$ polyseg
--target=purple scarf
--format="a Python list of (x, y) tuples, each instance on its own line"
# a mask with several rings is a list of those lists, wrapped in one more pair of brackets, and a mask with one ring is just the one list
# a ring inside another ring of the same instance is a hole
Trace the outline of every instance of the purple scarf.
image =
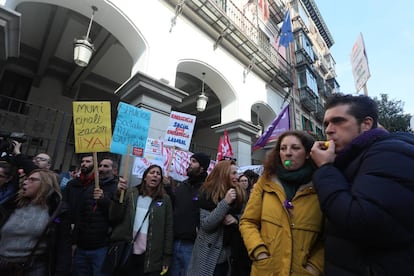
[(379, 128), (375, 128), (364, 132), (355, 138), (347, 145), (337, 155), (334, 163), (337, 168), (342, 169), (346, 168), (354, 159), (364, 151), (371, 145), (380, 138), (385, 136), (389, 134), (386, 130)]

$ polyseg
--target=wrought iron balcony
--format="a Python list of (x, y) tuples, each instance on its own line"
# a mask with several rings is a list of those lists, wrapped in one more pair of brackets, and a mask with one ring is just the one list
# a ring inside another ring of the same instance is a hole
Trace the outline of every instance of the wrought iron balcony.
[(330, 85), (326, 84), (324, 86), (324, 91), (323, 96), (326, 98), (330, 97), (332, 94), (333, 89)]
[(315, 118), (320, 122), (322, 122), (324, 117), (324, 114), (325, 110), (322, 104), (316, 99), (316, 103)]
[[(282, 57), (279, 53), (271, 44), (268, 37), (251, 21), (246, 17), (236, 4), (229, 0), (225, 1), (211, 0), (164, 0), (176, 7), (176, 14), (182, 14), (197, 25), (215, 40), (214, 47), (223, 46), (233, 55), (252, 66), (254, 71), (260, 74), (269, 81), (276, 81), (281, 87), (289, 87), (293, 86), (293, 73), (292, 65)], [(270, 20), (282, 20), (282, 13), (270, 14)]]
[(312, 112), (316, 111), (316, 107), (317, 97), (311, 90), (308, 86), (303, 86), (305, 87), (299, 88), (300, 96), (300, 101), (303, 107), (307, 109), (308, 111)]
[(340, 86), (336, 79), (337, 78), (331, 78), (327, 80), (327, 82), (331, 88), (332, 89), (332, 93), (339, 93), (340, 91)]
[(297, 50), (295, 54), (296, 56), (296, 66), (299, 67), (303, 65), (303, 64), (307, 64), (311, 65), (314, 62), (310, 56), (306, 51), (304, 48), (301, 48)]
[(38, 105), (25, 101), (1, 95), (0, 96), (0, 121), (2, 128), (2, 130), (10, 132), (23, 132), (30, 137), (35, 137), (50, 138), (53, 134), (55, 132), (59, 131), (61, 121), (62, 119), (63, 113), (55, 109), (50, 108)]

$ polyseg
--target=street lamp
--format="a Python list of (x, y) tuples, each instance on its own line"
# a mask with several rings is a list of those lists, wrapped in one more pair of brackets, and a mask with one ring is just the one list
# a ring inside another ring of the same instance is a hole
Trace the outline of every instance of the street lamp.
[(89, 63), (91, 57), (95, 49), (89, 37), (90, 32), (93, 20), (94, 14), (97, 10), (97, 6), (92, 6), (92, 15), (89, 24), (86, 36), (81, 38), (82, 39), (75, 39), (74, 42), (74, 61), (78, 66), (82, 67), (86, 67)]
[(258, 105), (256, 106), (257, 110), (257, 126), (259, 129), (257, 133), (256, 134), (256, 138), (259, 138), (263, 133), (263, 129), (260, 123), (260, 111), (259, 113), (260, 106)]
[(202, 82), (201, 94), (197, 97), (196, 106), (197, 111), (201, 112), (205, 111), (208, 100), (208, 98), (205, 94), (204, 88), (205, 82), (205, 72), (202, 73), (203, 77)]

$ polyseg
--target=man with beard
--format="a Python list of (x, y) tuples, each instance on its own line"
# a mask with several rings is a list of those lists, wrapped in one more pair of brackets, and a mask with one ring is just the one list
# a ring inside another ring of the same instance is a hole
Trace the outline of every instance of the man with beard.
[(325, 275), (331, 276), (374, 275), (414, 275), (414, 222), (412, 218), (414, 207), (414, 134), (401, 132), (391, 133), (378, 127), (378, 107), (375, 101), (367, 96), (355, 96), (336, 93), (327, 99), (325, 107), (324, 123), (328, 144), (324, 141), (316, 141), (311, 151), (311, 157), (318, 168), (313, 175), (313, 183), (319, 198), (321, 210), (327, 218), (324, 237), (325, 261)]
[(73, 260), (73, 267), (74, 275), (106, 275), (101, 273), (101, 268), (105, 257), (109, 242), (109, 236), (110, 228), (108, 218), (108, 212), (112, 197), (117, 189), (118, 178), (114, 174), (118, 167), (116, 162), (110, 158), (104, 158), (99, 164), (99, 188), (95, 188), (94, 169), (93, 157), (90, 153), (82, 156), (81, 161), (81, 172), (79, 177), (69, 181), (65, 190), (65, 194), (64, 198), (68, 203), (70, 207), (73, 227), (72, 239), (74, 259)]
[(174, 246), (172, 266), (169, 274), (174, 276), (185, 275), (191, 256), (195, 239), (197, 234), (197, 229), (199, 226), (199, 218), (198, 195), (199, 189), (207, 176), (207, 171), (210, 164), (210, 158), (204, 153), (199, 152), (192, 155), (190, 159), (190, 163), (187, 169), (187, 173), (188, 179), (176, 188), (172, 197), (174, 212), (173, 216), (174, 226)]

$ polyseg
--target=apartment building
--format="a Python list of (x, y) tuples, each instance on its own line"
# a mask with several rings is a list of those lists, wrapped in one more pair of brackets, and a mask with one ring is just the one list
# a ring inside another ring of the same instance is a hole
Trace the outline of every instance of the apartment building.
[[(322, 136), (323, 103), (327, 96), (340, 90), (335, 73), (335, 62), (329, 51), (334, 42), (314, 0), (119, 0), (0, 0), (0, 38), (0, 122), (4, 131), (24, 132), (28, 138), (23, 149), (29, 155), (41, 151), (49, 153), (55, 161), (54, 168), (66, 169), (75, 162), (74, 153), (72, 110), (72, 101), (111, 101), (112, 121), (115, 121), (117, 104), (122, 101), (150, 111), (152, 115), (148, 137), (159, 139), (164, 138), (170, 112), (177, 111), (197, 116), (190, 151), (207, 151), (214, 159), (220, 135), (227, 129), (239, 165), (260, 164), (266, 153), (266, 149), (252, 151), (252, 145), (286, 105), (290, 107), (290, 128), (306, 130)], [(81, 40), (87, 35), (94, 49), (91, 59), (85, 67), (74, 63), (74, 40)], [(285, 15), (289, 9), (294, 39), (287, 47), (277, 45)]]

